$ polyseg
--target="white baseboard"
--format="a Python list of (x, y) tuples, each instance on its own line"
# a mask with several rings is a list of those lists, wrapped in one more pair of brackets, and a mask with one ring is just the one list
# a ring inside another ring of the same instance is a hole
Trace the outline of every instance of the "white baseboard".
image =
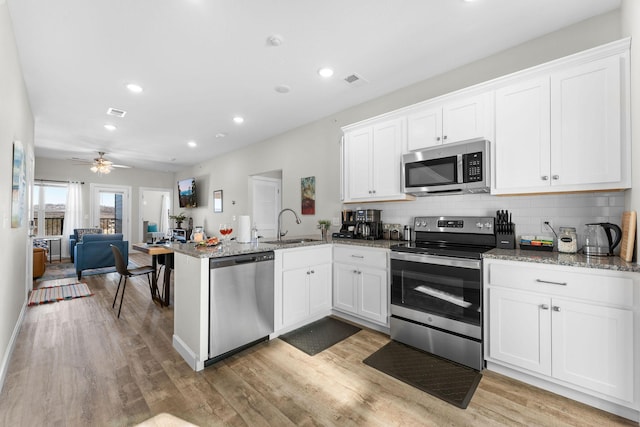
[(10, 360), (14, 350), (15, 346), (24, 318), (26, 312), (27, 304), (27, 300), (25, 300), (11, 337), (2, 360), (0, 367), (0, 391), (2, 391), (7, 373)]
[(178, 336), (174, 334), (173, 337), (173, 348), (177, 351), (193, 370), (200, 371), (204, 369), (204, 361), (199, 360), (197, 356)]

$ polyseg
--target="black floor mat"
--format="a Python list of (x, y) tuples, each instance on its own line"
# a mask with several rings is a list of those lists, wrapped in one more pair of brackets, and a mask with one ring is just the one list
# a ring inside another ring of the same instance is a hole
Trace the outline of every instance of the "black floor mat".
[(456, 406), (463, 409), (467, 407), (482, 377), (481, 373), (472, 369), (395, 341), (391, 341), (362, 362), (382, 372)]
[(361, 330), (360, 328), (330, 317), (326, 317), (317, 321), (285, 334), (281, 335), (279, 338), (302, 351), (312, 356), (324, 350), (345, 339)]

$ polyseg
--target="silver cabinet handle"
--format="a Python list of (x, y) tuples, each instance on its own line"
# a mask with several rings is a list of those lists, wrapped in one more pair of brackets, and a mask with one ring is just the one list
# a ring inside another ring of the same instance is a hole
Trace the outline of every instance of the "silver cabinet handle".
[(351, 255), (351, 257), (355, 258), (364, 259), (364, 256), (360, 255)]
[(554, 306), (552, 307), (553, 311), (558, 312), (560, 312), (561, 311), (559, 306)]
[(553, 175), (552, 178), (554, 180), (559, 180), (559, 175)]
[(539, 308), (543, 310), (548, 310), (549, 308), (550, 307), (546, 304), (543, 304), (539, 305)]
[(545, 175), (546, 176), (542, 176), (541, 178), (543, 181), (547, 181), (549, 178), (549, 177)]
[(555, 285), (566, 286), (567, 284), (567, 282), (559, 282), (549, 281), (538, 279), (536, 279), (536, 282), (540, 283), (551, 284)]

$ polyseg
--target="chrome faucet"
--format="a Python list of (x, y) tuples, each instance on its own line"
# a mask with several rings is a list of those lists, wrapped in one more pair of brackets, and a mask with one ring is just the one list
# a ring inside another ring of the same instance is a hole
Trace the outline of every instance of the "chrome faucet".
[(281, 210), (278, 216), (277, 240), (281, 242), (281, 238), (286, 235), (288, 231), (281, 233), (281, 218), (282, 214), (286, 211), (290, 211), (291, 212), (295, 215), (296, 221), (297, 224), (301, 224), (301, 220), (295, 211), (289, 208), (286, 208)]

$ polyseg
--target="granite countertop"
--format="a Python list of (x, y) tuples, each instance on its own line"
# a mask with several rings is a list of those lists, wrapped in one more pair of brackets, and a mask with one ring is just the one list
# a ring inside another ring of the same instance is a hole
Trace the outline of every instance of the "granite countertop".
[(538, 251), (515, 249), (497, 249), (497, 248), (483, 254), (483, 258), (546, 264), (577, 267), (611, 270), (633, 272), (640, 272), (640, 267), (637, 263), (627, 262), (617, 256), (611, 257), (588, 257), (582, 253), (571, 254), (555, 252)]
[[(327, 241), (323, 241), (319, 235), (307, 235), (305, 236), (292, 236), (284, 239), (302, 239), (306, 241), (298, 243), (290, 243), (285, 245), (279, 244), (272, 244), (261, 241), (257, 243), (239, 243), (235, 241), (231, 241), (226, 245), (220, 245), (212, 247), (196, 247), (194, 243), (190, 242), (186, 243), (173, 243), (169, 246), (176, 252), (199, 258), (214, 258), (261, 252), (313, 246), (336, 243), (341, 244), (387, 249), (395, 245), (402, 244), (404, 241), (389, 240), (332, 239), (330, 236)], [(262, 240), (271, 241), (271, 238), (261, 239)]]

